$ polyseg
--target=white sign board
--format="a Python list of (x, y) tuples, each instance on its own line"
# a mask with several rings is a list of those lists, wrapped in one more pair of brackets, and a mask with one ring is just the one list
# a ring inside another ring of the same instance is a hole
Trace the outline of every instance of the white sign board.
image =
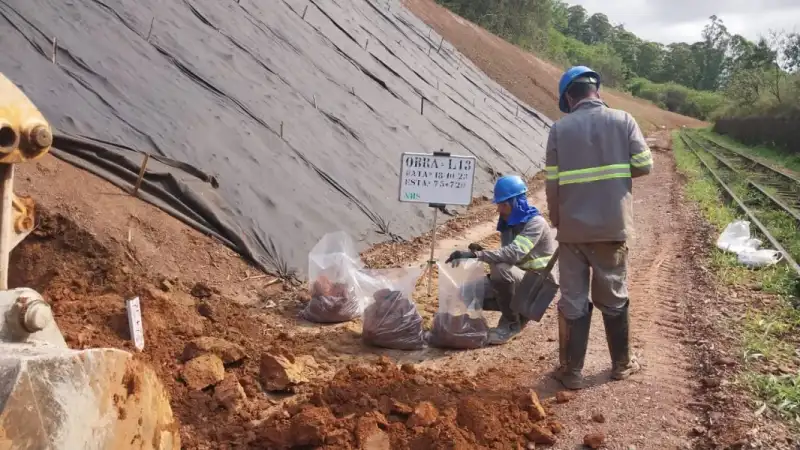
[(136, 348), (140, 351), (142, 351), (144, 347), (144, 333), (141, 312), (140, 300), (138, 296), (131, 300), (126, 300), (126, 305), (129, 328), (131, 337)]
[(469, 205), (472, 200), (473, 183), (476, 165), (476, 159), (472, 156), (441, 155), (418, 153), (403, 153), (401, 163), (399, 201), (404, 202), (425, 203), (447, 205)]

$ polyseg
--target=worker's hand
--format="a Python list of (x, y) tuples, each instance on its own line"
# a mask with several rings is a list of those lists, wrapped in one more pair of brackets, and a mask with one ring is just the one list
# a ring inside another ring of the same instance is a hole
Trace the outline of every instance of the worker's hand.
[(476, 243), (470, 243), (468, 247), (469, 251), (474, 252), (483, 251), (484, 249), (480, 244)]
[(468, 259), (476, 258), (475, 252), (470, 251), (458, 251), (454, 251), (444, 263), (451, 263), (452, 267), (457, 267), (461, 261), (461, 260)]

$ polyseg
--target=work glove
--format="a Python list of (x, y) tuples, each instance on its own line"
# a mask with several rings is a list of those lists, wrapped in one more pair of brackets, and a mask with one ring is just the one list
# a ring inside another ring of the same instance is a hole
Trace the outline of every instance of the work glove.
[(444, 263), (451, 263), (452, 267), (457, 267), (461, 261), (461, 260), (468, 259), (476, 258), (475, 252), (471, 251), (464, 251), (458, 250), (460, 251), (454, 251)]
[(483, 251), (484, 249), (480, 244), (476, 243), (470, 243), (468, 247), (469, 251), (474, 252)]

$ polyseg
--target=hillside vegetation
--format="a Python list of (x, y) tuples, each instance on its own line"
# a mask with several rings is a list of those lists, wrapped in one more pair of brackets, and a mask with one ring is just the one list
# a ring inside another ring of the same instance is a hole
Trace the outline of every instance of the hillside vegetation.
[(590, 16), (582, 5), (571, 6), (559, 0), (436, 0), (455, 13), (480, 25), (508, 41), (542, 56), (562, 66), (584, 64), (600, 71), (606, 84), (629, 92), (670, 111), (706, 120), (721, 117), (761, 114), (781, 114), (798, 108), (800, 95), (800, 34), (774, 31), (754, 42), (740, 35), (730, 33), (722, 20), (716, 16), (711, 16), (708, 23), (699, 33), (700, 40), (693, 43), (676, 43), (665, 45), (640, 38), (620, 25), (614, 25), (605, 14), (597, 13)]

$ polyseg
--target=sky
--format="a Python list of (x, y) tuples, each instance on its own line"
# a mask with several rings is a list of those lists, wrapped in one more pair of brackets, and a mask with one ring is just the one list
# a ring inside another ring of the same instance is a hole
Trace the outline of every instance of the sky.
[(641, 38), (667, 44), (675, 42), (694, 42), (700, 40), (703, 26), (709, 22), (708, 17), (715, 14), (722, 19), (731, 34), (740, 34), (751, 40), (756, 40), (761, 35), (767, 36), (770, 29), (777, 30), (783, 29), (788, 32), (800, 31), (800, 0), (565, 0), (569, 5), (578, 4), (583, 5), (590, 15), (598, 12), (605, 13), (613, 24), (624, 24), (626, 28)]

